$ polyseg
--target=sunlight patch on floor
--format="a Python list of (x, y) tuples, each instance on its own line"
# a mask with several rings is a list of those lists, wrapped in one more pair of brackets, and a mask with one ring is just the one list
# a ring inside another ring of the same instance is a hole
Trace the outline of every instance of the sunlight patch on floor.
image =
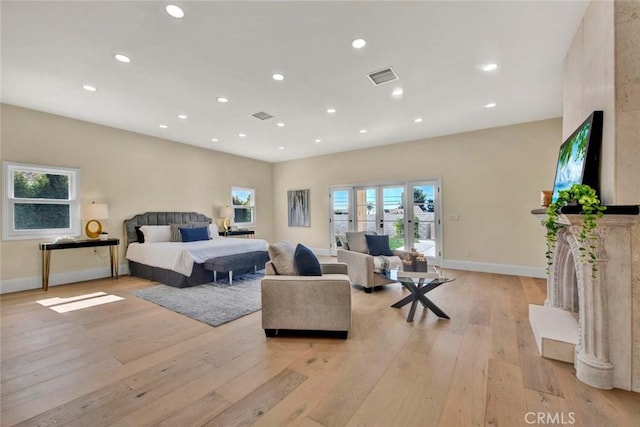
[(59, 313), (64, 313), (68, 312), (105, 304), (117, 301), (124, 300), (124, 298), (113, 295), (108, 295), (104, 292), (96, 292), (94, 293), (65, 298), (56, 297), (37, 301), (37, 303), (53, 310)]
[(64, 298), (57, 297), (36, 301), (37, 303), (46, 307), (76, 301), (95, 297), (98, 296), (108, 295), (104, 292), (96, 292), (89, 294), (81, 295), (72, 297)]

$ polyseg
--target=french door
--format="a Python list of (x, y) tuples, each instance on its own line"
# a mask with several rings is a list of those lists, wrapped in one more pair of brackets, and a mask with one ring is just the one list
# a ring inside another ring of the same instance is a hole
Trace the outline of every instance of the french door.
[(429, 260), (437, 261), (440, 266), (441, 250), (440, 201), (439, 183), (435, 181), (426, 181), (422, 182), (409, 183), (409, 196), (407, 203), (407, 214), (405, 218), (407, 225), (405, 229), (405, 234), (407, 241), (407, 247), (412, 248), (416, 248), (418, 252), (423, 253)]
[(331, 240), (330, 247), (332, 255), (335, 255), (337, 249), (342, 247), (342, 241), (345, 237), (345, 233), (352, 230), (353, 217), (352, 210), (353, 192), (351, 188), (335, 188), (330, 191), (330, 218)]
[(331, 243), (331, 253), (335, 255), (337, 248), (341, 247), (346, 231), (363, 231), (389, 235), (390, 248), (407, 250), (414, 248), (428, 257), (433, 264), (441, 265), (441, 252), (440, 201), (439, 180), (409, 182), (343, 187), (335, 187), (330, 190), (331, 210), (330, 221)]

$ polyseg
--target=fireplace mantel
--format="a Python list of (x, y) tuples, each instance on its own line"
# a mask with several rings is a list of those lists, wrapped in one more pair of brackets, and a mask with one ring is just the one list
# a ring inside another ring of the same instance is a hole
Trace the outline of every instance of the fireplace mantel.
[[(591, 274), (591, 265), (580, 260), (578, 236), (581, 230), (583, 215), (579, 214), (580, 206), (568, 206), (563, 208), (558, 223), (564, 226), (559, 230), (547, 284), (547, 296), (545, 306), (563, 310), (578, 312), (578, 334), (574, 362), (578, 379), (592, 386), (606, 389), (615, 387), (632, 390), (632, 360), (638, 360), (640, 349), (633, 339), (632, 325), (640, 320), (632, 309), (633, 284), (632, 279), (631, 230), (637, 221), (640, 210), (639, 206), (608, 206), (603, 216), (598, 220), (597, 235), (597, 262), (598, 271), (594, 279)], [(530, 212), (544, 222), (547, 217), (545, 208)]]
[[(640, 206), (636, 205), (606, 205), (606, 209), (603, 213), (606, 217), (613, 215), (626, 215), (635, 216), (640, 215)], [(567, 215), (577, 215), (580, 217), (581, 206), (572, 205), (570, 206), (563, 206), (560, 210), (561, 215), (560, 216), (561, 219)], [(547, 208), (539, 208), (531, 211), (532, 214), (541, 221), (545, 221), (547, 217)], [(565, 220), (559, 222), (566, 224)]]

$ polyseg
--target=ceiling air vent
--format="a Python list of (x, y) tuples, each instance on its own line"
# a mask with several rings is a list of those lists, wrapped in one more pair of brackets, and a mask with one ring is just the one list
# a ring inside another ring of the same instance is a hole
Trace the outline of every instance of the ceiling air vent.
[(397, 80), (398, 78), (394, 71), (391, 67), (389, 67), (384, 69), (370, 73), (369, 72), (368, 77), (372, 80), (374, 84), (378, 85), (392, 81)]
[(258, 112), (254, 114), (251, 115), (254, 117), (260, 120), (266, 120), (272, 118), (273, 118), (273, 116), (265, 112)]

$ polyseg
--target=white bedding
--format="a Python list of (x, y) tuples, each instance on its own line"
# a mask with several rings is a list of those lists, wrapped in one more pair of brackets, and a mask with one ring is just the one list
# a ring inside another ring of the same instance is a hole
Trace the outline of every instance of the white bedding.
[(126, 258), (138, 263), (170, 270), (177, 272), (186, 276), (190, 276), (192, 272), (194, 263), (203, 263), (209, 259), (227, 255), (255, 251), (267, 251), (268, 243), (261, 239), (216, 238), (211, 240), (191, 242), (186, 243), (180, 242), (130, 243), (127, 249)]

